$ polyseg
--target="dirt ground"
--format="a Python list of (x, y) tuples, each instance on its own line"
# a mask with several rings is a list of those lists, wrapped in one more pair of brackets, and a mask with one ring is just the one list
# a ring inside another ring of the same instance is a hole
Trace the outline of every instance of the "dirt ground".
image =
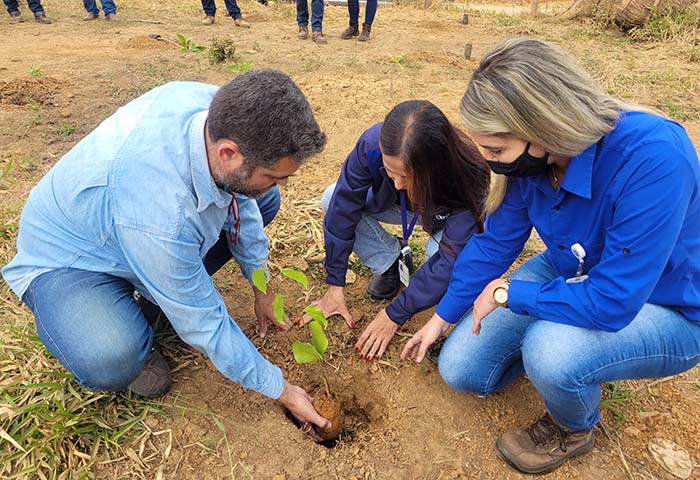
[[(0, 236), (14, 238), (21, 208), (31, 187), (69, 148), (121, 105), (149, 89), (171, 80), (192, 80), (223, 84), (237, 73), (210, 64), (205, 53), (182, 52), (179, 47), (147, 37), (154, 33), (174, 42), (178, 33), (203, 46), (215, 38), (229, 37), (235, 41), (240, 60), (252, 62), (254, 67), (276, 67), (290, 74), (307, 95), (330, 141), (324, 153), (302, 168), (283, 193), (283, 208), (270, 230), (273, 265), (302, 267), (313, 280), (310, 292), (277, 280), (293, 317), (323, 292), (321, 210), (318, 202), (323, 189), (336, 178), (343, 159), (363, 130), (380, 120), (396, 102), (412, 98), (429, 98), (459, 124), (458, 101), (481, 54), (508, 36), (535, 36), (557, 42), (570, 51), (612, 92), (628, 100), (657, 106), (684, 124), (696, 143), (700, 138), (700, 63), (689, 61), (685, 50), (662, 44), (634, 44), (617, 31), (589, 22), (574, 22), (545, 17), (536, 21), (469, 9), (470, 23), (462, 26), (462, 4), (438, 4), (427, 10), (409, 5), (380, 6), (369, 44), (341, 40), (338, 36), (347, 23), (346, 8), (326, 6), (324, 29), (330, 40), (326, 47), (296, 39), (294, 5), (241, 2), (244, 18), (254, 25), (250, 30), (235, 28), (221, 4), (216, 24), (204, 27), (199, 2), (119, 0), (119, 22), (81, 22), (84, 12), (79, 1), (47, 0), (44, 5), (54, 25), (10, 24), (6, 14), (0, 17), (5, 45), (0, 54), (0, 223)], [(281, 367), (289, 381), (305, 385), (327, 382), (344, 402), (347, 421), (340, 443), (330, 450), (309, 440), (287, 419), (279, 405), (226, 380), (201, 356), (172, 343), (164, 346), (174, 370), (174, 389), (165, 399), (169, 416), (148, 419), (152, 433), (141, 437), (126, 456), (99, 464), (96, 478), (261, 479), (499, 479), (522, 478), (497, 459), (492, 444), (506, 430), (532, 421), (543, 412), (543, 402), (527, 379), (520, 379), (501, 393), (485, 398), (453, 392), (441, 381), (436, 366), (427, 360), (420, 365), (400, 361), (399, 352), (408, 337), (430, 317), (430, 311), (417, 316), (395, 337), (381, 363), (360, 361), (352, 351), (356, 338), (381, 307), (363, 295), (369, 272), (353, 264), (358, 280), (348, 288), (347, 298), (358, 325), (353, 332), (338, 318), (329, 327), (330, 348), (325, 362), (309, 366), (295, 365), (291, 355), (291, 342), (304, 336), (300, 331), (253, 340), (265, 356)], [(699, 368), (665, 381), (623, 382), (615, 392), (606, 394), (605, 429), (597, 428), (597, 450), (546, 476), (553, 479), (673, 478), (652, 460), (646, 445), (655, 437), (667, 438), (686, 448), (696, 462), (700, 457), (700, 387)], [(256, 335), (251, 292), (233, 266), (215, 276), (232, 315), (252, 338)], [(472, 59), (463, 59), (465, 42), (473, 45)]]

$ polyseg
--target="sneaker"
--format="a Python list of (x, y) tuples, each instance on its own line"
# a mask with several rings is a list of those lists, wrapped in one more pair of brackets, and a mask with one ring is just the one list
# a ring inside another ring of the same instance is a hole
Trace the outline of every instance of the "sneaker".
[(366, 289), (369, 296), (376, 300), (387, 300), (393, 298), (398, 293), (400, 286), (400, 280), (398, 268), (398, 258), (390, 268), (380, 275), (375, 275), (370, 281)]
[(327, 44), (327, 40), (324, 35), (321, 31), (315, 31), (313, 32), (312, 33), (312, 39), (316, 44), (323, 45)]
[(114, 13), (108, 15), (106, 15), (105, 18), (106, 21), (117, 21), (118, 19), (116, 14)]
[(145, 362), (143, 370), (139, 376), (129, 385), (128, 389), (139, 396), (146, 398), (158, 398), (166, 394), (169, 390), (172, 384), (170, 369), (164, 357), (153, 349)]
[(234, 24), (239, 27), (245, 28), (249, 28), (252, 26), (247, 22), (242, 19), (243, 18), (239, 18), (234, 20)]
[(509, 431), (496, 441), (496, 449), (498, 456), (511, 467), (518, 471), (529, 474), (543, 474), (555, 469), (567, 460), (576, 456), (590, 452), (594, 446), (594, 437), (593, 430), (573, 432), (558, 424), (548, 412), (531, 425)]
[(359, 25), (350, 23), (348, 27), (341, 33), (340, 38), (346, 40), (350, 39), (359, 35), (359, 31), (358, 26)]
[(206, 25), (210, 25), (215, 23), (215, 17), (213, 16), (205, 16), (205, 17), (201, 22), (201, 24)]
[(41, 15), (35, 15), (35, 20), (37, 23), (44, 24), (52, 24), (53, 22), (43, 14), (39, 14)]
[(93, 13), (88, 13), (88, 15), (81, 20), (86, 21), (92, 21), (97, 19), (98, 17), (99, 16)]
[(369, 41), (370, 37), (371, 25), (370, 25), (363, 23), (362, 27), (362, 31), (358, 38), (358, 41), (365, 42)]
[(302, 40), (306, 40), (308, 38), (309, 34), (308, 28), (307, 26), (301, 27), (300, 25), (299, 29), (298, 36), (297, 34), (298, 39)]
[(19, 12), (15, 12), (15, 13), (10, 14), (11, 18), (11, 23), (15, 24), (18, 23), (23, 23), (24, 21), (24, 19)]

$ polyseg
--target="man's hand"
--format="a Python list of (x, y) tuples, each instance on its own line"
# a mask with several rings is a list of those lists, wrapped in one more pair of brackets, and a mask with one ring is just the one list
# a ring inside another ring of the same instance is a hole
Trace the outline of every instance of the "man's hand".
[(302, 430), (316, 441), (322, 441), (322, 438), (318, 435), (313, 427), (315, 425), (321, 428), (328, 428), (332, 425), (330, 421), (318, 414), (312, 404), (313, 400), (311, 396), (300, 387), (289, 383), (285, 380), (283, 394), (277, 399), (293, 416), (299, 420), (302, 426)]
[(475, 301), (473, 307), (472, 315), (473, 319), (472, 329), (472, 333), (476, 335), (480, 334), (481, 324), (482, 320), (497, 308), (498, 306), (495, 302), (493, 293), (498, 286), (504, 283), (503, 279), (499, 278), (490, 282), (479, 295)]
[[(347, 307), (344, 296), (344, 287), (336, 286), (329, 286), (328, 290), (321, 300), (312, 303), (312, 305), (318, 308), (322, 311), (326, 318), (338, 314), (342, 316), (350, 328), (355, 328), (355, 322)], [(296, 324), (300, 327), (312, 321), (309, 315), (305, 315)]]
[(385, 309), (381, 309), (372, 322), (368, 325), (360, 336), (355, 346), (355, 350), (359, 353), (360, 360), (364, 358), (368, 361), (374, 359), (379, 360), (383, 354), (388, 344), (398, 329), (399, 325), (392, 321), (388, 316)]
[(423, 360), (428, 349), (437, 339), (446, 332), (450, 325), (449, 323), (444, 321), (439, 315), (434, 314), (432, 318), (407, 342), (401, 354), (401, 358), (405, 359), (409, 358), (414, 360), (419, 363)]
[(271, 323), (277, 327), (281, 331), (288, 331), (292, 325), (287, 315), (285, 315), (284, 324), (278, 323), (275, 318), (273, 308), (273, 302), (275, 295), (268, 285), (268, 293), (264, 294), (254, 286), (253, 289), (255, 296), (255, 302), (254, 309), (259, 325), (259, 337), (264, 338), (267, 334), (268, 328)]

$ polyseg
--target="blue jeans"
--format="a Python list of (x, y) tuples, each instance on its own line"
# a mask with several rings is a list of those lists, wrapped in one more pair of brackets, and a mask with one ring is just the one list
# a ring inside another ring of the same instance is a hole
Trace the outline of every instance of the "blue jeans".
[[(114, 0), (100, 0), (101, 5), (105, 16), (117, 13), (116, 12), (116, 6)], [(99, 10), (97, 6), (96, 0), (83, 0), (83, 4), (86, 11), (96, 16), (99, 15)]]
[[(365, 15), (365, 19), (364, 23), (368, 25), (372, 25), (377, 9), (378, 4), (378, 0), (367, 0), (366, 5)], [(348, 0), (348, 6), (349, 18), (350, 24), (354, 25), (358, 25), (359, 19), (359, 0)]]
[[(646, 303), (633, 321), (624, 329), (613, 333), (559, 324), (527, 316), (516, 315), (506, 308), (498, 308), (483, 320), (481, 332), (479, 336), (471, 334), (472, 318), (469, 310), (447, 338), (439, 358), (439, 371), (446, 383), (455, 390), (487, 395), (500, 390), (524, 372), (544, 399), (548, 411), (563, 425), (574, 431), (591, 430), (599, 420), (600, 384), (612, 381), (670, 376), (690, 369), (700, 362), (700, 322), (691, 322), (673, 309)], [(545, 283), (559, 276), (546, 259), (543, 253), (526, 262), (510, 278)]]
[[(374, 214), (364, 214), (359, 222), (355, 231), (355, 241), (353, 249), (363, 264), (370, 268), (375, 275), (380, 275), (390, 268), (400, 255), (400, 245), (398, 239), (383, 228), (379, 223), (401, 225), (401, 211), (399, 205), (395, 205), (386, 211)], [(428, 240), (426, 248), (426, 259), (437, 253), (442, 232), (438, 231)], [(322, 197), (322, 205), (325, 213), (328, 209), (336, 184), (334, 183), (325, 190)], [(411, 215), (409, 212), (409, 220)]]
[[(312, 32), (318, 32), (322, 31), (322, 24), (324, 12), (324, 0), (311, 0), (311, 7), (312, 11), (311, 18)], [(297, 22), (299, 27), (305, 27), (309, 24), (308, 0), (296, 0)]]
[[(45, 15), (45, 12), (41, 4), (40, 0), (27, 0), (28, 6), (32, 13), (36, 16)], [(11, 16), (16, 15), (20, 13), (19, 9), (18, 0), (3, 0), (8, 12)]]
[[(230, 16), (235, 20), (240, 19), (242, 16), (241, 10), (237, 4), (236, 0), (224, 0), (225, 5)], [(204, 11), (206, 16), (214, 17), (216, 12), (215, 0), (201, 0), (202, 7)]]
[[(153, 331), (133, 297), (134, 287), (129, 281), (105, 273), (63, 268), (42, 274), (33, 281), (24, 296), (23, 301), (33, 313), (39, 336), (46, 347), (74, 377), (78, 384), (95, 391), (122, 391), (141, 373), (153, 343)], [(220, 239), (204, 258), (207, 272), (211, 275), (224, 265), (232, 256), (226, 238), (227, 232), (222, 232)], [(270, 223), (280, 208), (280, 191), (275, 187), (257, 201), (265, 224)]]

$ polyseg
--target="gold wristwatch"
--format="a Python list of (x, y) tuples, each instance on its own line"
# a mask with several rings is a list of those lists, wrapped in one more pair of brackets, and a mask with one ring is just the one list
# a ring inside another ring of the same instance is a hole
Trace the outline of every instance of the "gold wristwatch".
[(493, 295), (494, 302), (500, 307), (508, 308), (508, 295), (509, 285), (511, 284), (511, 280), (512, 279), (508, 278), (494, 290)]

